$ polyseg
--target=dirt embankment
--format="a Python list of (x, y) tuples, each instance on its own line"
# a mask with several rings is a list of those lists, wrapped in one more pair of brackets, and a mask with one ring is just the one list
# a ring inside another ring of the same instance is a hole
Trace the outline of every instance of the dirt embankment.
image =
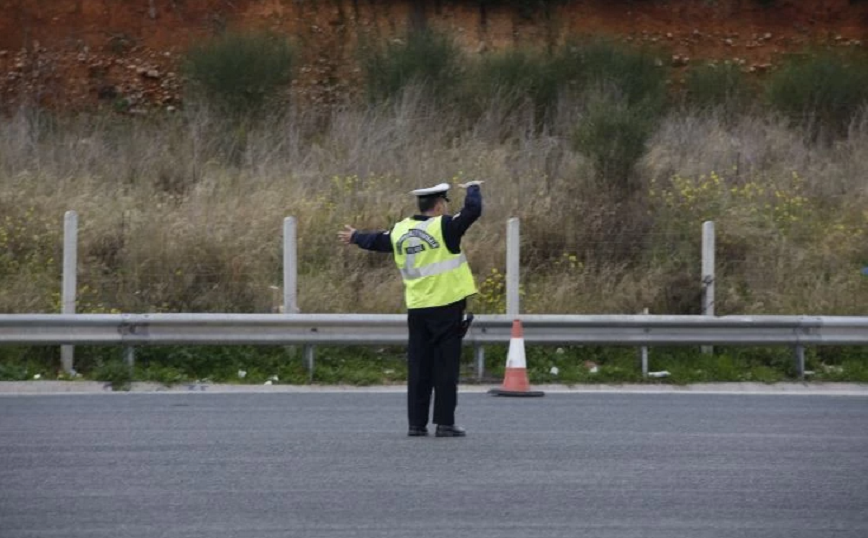
[(296, 0), (0, 0), (0, 104), (8, 106), (27, 101), (66, 107), (115, 102), (121, 97), (134, 105), (157, 104), (171, 107), (180, 100), (181, 81), (177, 73), (177, 62), (189, 44), (227, 28), (265, 28), (289, 34), (304, 50), (298, 89), (313, 101), (328, 100), (353, 90), (359, 78), (354, 56), (360, 40), (399, 36), (412, 25), (426, 24), (451, 33), (470, 53), (482, 53), (513, 45), (547, 45), (582, 35), (604, 35), (628, 41), (656, 45), (668, 50), (666, 61), (682, 69), (703, 60), (732, 60), (743, 64), (746, 71), (766, 71), (782, 53), (802, 50), (811, 43), (863, 49), (868, 40), (868, 3), (845, 0), (778, 0), (770, 6), (757, 0), (719, 0), (711, 3), (698, 0), (605, 0), (567, 1), (547, 12), (525, 13), (518, 9), (491, 6), (488, 2), (401, 0), (386, 2), (343, 0), (300, 2)]

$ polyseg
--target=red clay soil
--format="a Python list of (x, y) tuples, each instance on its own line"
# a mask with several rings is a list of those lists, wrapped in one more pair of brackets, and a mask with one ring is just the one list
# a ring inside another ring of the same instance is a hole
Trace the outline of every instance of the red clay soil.
[(0, 108), (9, 108), (25, 102), (75, 108), (101, 102), (112, 104), (121, 99), (143, 110), (150, 105), (174, 106), (180, 100), (181, 80), (176, 73), (179, 59), (190, 44), (228, 28), (264, 28), (285, 33), (301, 46), (304, 55), (298, 91), (314, 102), (333, 99), (357, 88), (358, 72), (354, 57), (359, 39), (379, 39), (400, 36), (413, 24), (423, 24), (451, 33), (470, 53), (481, 53), (514, 45), (539, 46), (554, 44), (576, 36), (603, 35), (639, 44), (653, 45), (667, 51), (662, 60), (681, 69), (707, 60), (740, 62), (746, 71), (766, 71), (785, 53), (800, 51), (811, 45), (862, 48), (868, 39), (868, 0), (777, 0), (771, 3), (754, 0), (569, 0), (548, 12), (523, 13), (518, 9), (491, 6), (489, 2), (402, 0), (388, 1), (336, 0), (314, 1), (282, 0), (0, 0)]

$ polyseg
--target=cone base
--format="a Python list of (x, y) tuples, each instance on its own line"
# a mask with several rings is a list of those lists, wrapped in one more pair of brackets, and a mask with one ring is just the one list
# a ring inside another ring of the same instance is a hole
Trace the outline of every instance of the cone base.
[(487, 392), (493, 396), (516, 397), (542, 397), (546, 394), (541, 391), (513, 391), (501, 389), (492, 389)]

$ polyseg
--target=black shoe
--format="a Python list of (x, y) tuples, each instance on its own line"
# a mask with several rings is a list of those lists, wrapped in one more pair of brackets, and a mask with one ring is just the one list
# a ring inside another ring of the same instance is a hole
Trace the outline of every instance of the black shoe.
[(428, 434), (427, 428), (424, 427), (410, 426), (408, 430), (408, 436), (412, 437), (423, 436), (427, 436)]
[(435, 432), (436, 437), (462, 437), (466, 436), (466, 432), (463, 428), (453, 425), (438, 425)]

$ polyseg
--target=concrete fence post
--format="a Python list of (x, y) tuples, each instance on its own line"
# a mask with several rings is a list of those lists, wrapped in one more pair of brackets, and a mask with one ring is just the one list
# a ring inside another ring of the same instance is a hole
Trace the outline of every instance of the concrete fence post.
[[(64, 220), (63, 263), (61, 301), (61, 314), (74, 314), (76, 310), (77, 264), (78, 216), (76, 212), (70, 210), (65, 213)], [(64, 372), (68, 375), (73, 374), (74, 362), (74, 346), (64, 344), (61, 348), (61, 364)]]
[[(715, 316), (715, 225), (713, 221), (707, 221), (703, 223), (702, 232), (702, 314), (706, 316)], [(713, 352), (713, 346), (702, 346), (702, 352), (708, 354)]]
[[(295, 217), (285, 217), (283, 227), (283, 314), (299, 314), (297, 288), (297, 278), (298, 274), (297, 265), (297, 222)], [(303, 346), (302, 359), (312, 381), (313, 375), (315, 352), (313, 346)], [(296, 345), (285, 347), (290, 357), (296, 357)]]
[(284, 287), (283, 291), (284, 297), (283, 305), (285, 314), (295, 314), (299, 312), (297, 301), (297, 226), (295, 217), (288, 217), (284, 219), (283, 234), (283, 283)]
[(520, 313), (520, 222), (518, 218), (510, 218), (507, 223), (506, 290), (506, 314), (515, 319)]

